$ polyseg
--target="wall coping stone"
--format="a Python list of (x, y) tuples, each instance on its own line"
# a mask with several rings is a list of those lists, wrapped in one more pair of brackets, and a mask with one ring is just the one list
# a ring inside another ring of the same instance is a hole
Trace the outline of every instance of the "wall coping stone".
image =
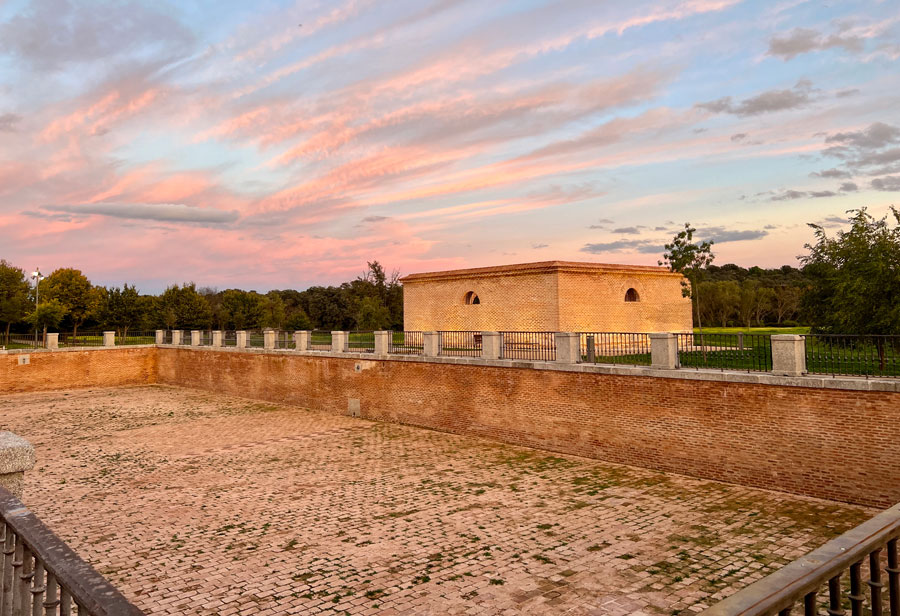
[(372, 353), (335, 353), (331, 351), (300, 351), (289, 349), (238, 348), (232, 347), (186, 347), (182, 345), (140, 345), (179, 349), (186, 352), (208, 351), (215, 352), (263, 354), (331, 358), (352, 361), (390, 361), (465, 365), (517, 369), (529, 369), (623, 376), (663, 378), (694, 381), (709, 381), (780, 386), (861, 391), (900, 392), (900, 379), (880, 379), (860, 377), (818, 375), (782, 376), (765, 373), (692, 369), (663, 370), (646, 367), (596, 364), (566, 364), (554, 362), (499, 359), (495, 360), (469, 357), (450, 357), (446, 356), (428, 357), (416, 355), (376, 355)]
[(34, 467), (36, 459), (33, 447), (27, 440), (9, 431), (0, 431), (0, 475), (4, 475), (14, 473), (20, 473), (29, 470)]

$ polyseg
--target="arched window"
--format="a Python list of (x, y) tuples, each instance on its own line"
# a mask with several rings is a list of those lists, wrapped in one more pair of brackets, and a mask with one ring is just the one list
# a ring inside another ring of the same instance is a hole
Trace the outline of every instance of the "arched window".
[(638, 292), (633, 288), (629, 288), (625, 295), (625, 302), (639, 302), (639, 297)]
[(468, 305), (475, 305), (480, 304), (480, 300), (478, 296), (475, 292), (471, 291), (465, 295), (465, 303)]

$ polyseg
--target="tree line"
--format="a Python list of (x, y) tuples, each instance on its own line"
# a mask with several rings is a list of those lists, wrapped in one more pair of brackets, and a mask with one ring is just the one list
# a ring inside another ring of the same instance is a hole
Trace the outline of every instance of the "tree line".
[(248, 330), (269, 328), (291, 330), (316, 329), (339, 330), (358, 330), (403, 329), (403, 300), (398, 271), (388, 274), (378, 261), (368, 262), (366, 271), (356, 279), (337, 286), (316, 286), (303, 290), (274, 290), (264, 294), (240, 289), (219, 290), (190, 283), (169, 286), (161, 295), (141, 294), (134, 285), (124, 284), (121, 288), (95, 285), (78, 269), (61, 267), (39, 282), (37, 295), (26, 271), (4, 260), (0, 260), (0, 322), (7, 345), (11, 331), (60, 330), (77, 334), (78, 330), (95, 329), (114, 330), (124, 336), (129, 331), (145, 331), (157, 329), (195, 329)]

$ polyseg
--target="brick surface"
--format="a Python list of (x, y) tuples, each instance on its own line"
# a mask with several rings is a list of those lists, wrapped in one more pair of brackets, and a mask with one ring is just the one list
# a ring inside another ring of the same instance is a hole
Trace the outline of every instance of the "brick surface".
[[(702, 607), (761, 577), (870, 516), (871, 510), (516, 447), (496, 442), (175, 387), (155, 386), (0, 396), (2, 426), (33, 441), (39, 464), (27, 477), (25, 501), (52, 528), (150, 614), (538, 614), (611, 615), (673, 613)], [(335, 369), (331, 363), (318, 362), (319, 369)]]
[(159, 377), (163, 383), (195, 387), (344, 414), (350, 399), (358, 399), (363, 417), (495, 439), (515, 444), (804, 495), (884, 507), (900, 502), (900, 457), (896, 456), (900, 435), (900, 393), (782, 386), (725, 381), (704, 381), (455, 364), (160, 348)]

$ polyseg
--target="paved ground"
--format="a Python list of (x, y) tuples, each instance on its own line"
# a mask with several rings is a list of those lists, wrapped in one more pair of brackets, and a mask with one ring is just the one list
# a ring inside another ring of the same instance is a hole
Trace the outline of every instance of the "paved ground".
[(168, 387), (138, 387), (0, 397), (2, 425), (34, 442), (39, 464), (27, 478), (26, 503), (142, 608), (152, 614), (672, 614), (697, 611), (863, 520), (872, 513), (863, 509), (491, 443), (486, 441)]

